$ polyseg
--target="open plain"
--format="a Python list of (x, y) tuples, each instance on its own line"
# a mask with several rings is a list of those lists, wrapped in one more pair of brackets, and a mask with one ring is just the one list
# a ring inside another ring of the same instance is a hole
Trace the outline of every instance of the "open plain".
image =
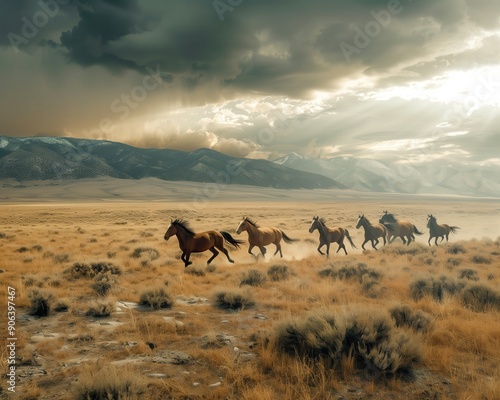
[[(256, 189), (142, 181), (122, 187), (117, 179), (68, 190), (72, 183), (3, 189), (0, 213), (0, 245), (2, 342), (1, 397), (9, 395), (5, 378), (9, 367), (6, 354), (7, 288), (15, 288), (15, 331), (17, 335), (15, 355), (16, 399), (172, 398), (177, 399), (496, 399), (500, 398), (500, 206), (496, 200), (482, 199), (359, 193), (347, 191), (283, 191), (272, 189)], [(227, 247), (235, 263), (230, 265), (222, 253), (207, 267), (210, 251), (192, 256), (193, 264), (184, 269), (176, 237), (166, 242), (162, 238), (172, 218), (185, 218), (195, 232), (213, 229), (227, 231), (235, 238), (247, 240), (247, 233), (234, 233), (243, 216), (251, 217), (264, 227), (275, 226), (299, 242), (282, 245), (284, 258), (272, 257), (272, 244), (265, 259), (254, 260), (247, 252), (247, 245)], [(360, 250), (364, 232), (355, 228), (360, 213), (376, 223), (385, 209), (414, 223), (424, 234), (408, 247), (398, 241), (377, 250)], [(347, 227), (357, 249), (346, 243), (347, 257), (333, 243), (329, 260), (317, 253), (318, 232), (307, 232), (315, 214), (325, 218), (327, 225)], [(462, 228), (445, 243), (429, 247), (426, 218), (431, 212), (442, 222)]]

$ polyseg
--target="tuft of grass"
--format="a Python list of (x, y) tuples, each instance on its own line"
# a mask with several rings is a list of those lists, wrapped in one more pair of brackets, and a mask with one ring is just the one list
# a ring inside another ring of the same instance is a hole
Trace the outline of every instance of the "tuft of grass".
[(285, 265), (273, 265), (268, 269), (267, 274), (269, 278), (273, 281), (280, 281), (284, 280), (289, 279), (292, 274), (291, 270)]
[(132, 399), (138, 399), (143, 395), (145, 390), (136, 375), (125, 368), (121, 368), (109, 365), (103, 367), (97, 366), (90, 366), (86, 365), (84, 371), (80, 375), (74, 393), (74, 398), (78, 400)]
[(467, 252), (463, 245), (459, 244), (453, 244), (446, 249), (446, 253), (451, 254), (464, 254)]
[(68, 261), (69, 259), (69, 254), (56, 254), (58, 255), (54, 255), (52, 258), (55, 263), (64, 263)]
[(262, 284), (266, 279), (266, 276), (264, 275), (259, 271), (254, 269), (252, 269), (245, 273), (241, 276), (240, 286), (246, 285), (253, 286), (258, 286)]
[(66, 272), (70, 273), (72, 277), (77, 279), (82, 278), (91, 279), (95, 277), (100, 274), (104, 274), (121, 275), (121, 268), (111, 263), (107, 262), (98, 262), (96, 263), (87, 264), (85, 263), (74, 263), (72, 267), (65, 271)]
[(38, 245), (34, 245), (30, 248), (35, 251), (40, 252), (44, 249), (43, 248), (42, 246), (37, 244)]
[(153, 248), (147, 247), (139, 247), (134, 250), (130, 256), (132, 258), (140, 258), (145, 255), (149, 257), (150, 261), (154, 261), (160, 257), (160, 255), (159, 251)]
[(29, 251), (29, 248), (28, 248), (24, 246), (21, 247), (15, 250), (16, 252), (20, 253), (24, 253)]
[(402, 243), (394, 244), (390, 246), (385, 246), (380, 249), (383, 254), (407, 255), (426, 254), (433, 254), (433, 249), (420, 243), (413, 242), (411, 246), (403, 245)]
[(51, 308), (51, 304), (54, 300), (53, 294), (49, 292), (44, 290), (34, 289), (28, 295), (31, 305), (28, 314), (39, 317), (45, 317), (49, 315)]
[(465, 279), (473, 281), (478, 281), (479, 279), (479, 277), (477, 275), (477, 270), (468, 268), (466, 268), (459, 271), (459, 279)]
[(400, 305), (392, 308), (389, 311), (392, 318), (394, 320), (397, 327), (401, 327), (405, 326), (410, 328), (417, 332), (425, 332), (429, 329), (431, 322), (431, 317), (427, 314), (421, 311), (414, 311), (407, 305)]
[(479, 284), (475, 284), (475, 285), (467, 287), (462, 293), (461, 299), (464, 306), (468, 307), (475, 311), (479, 311), (481, 312), (491, 310), (500, 310), (500, 292), (499, 292), (488, 286)]
[(255, 304), (251, 295), (247, 292), (240, 290), (218, 290), (214, 295), (214, 304), (219, 308), (224, 309), (239, 310), (251, 307)]
[(330, 277), (334, 279), (345, 280), (355, 280), (361, 283), (368, 278), (370, 278), (373, 280), (378, 281), (381, 277), (380, 273), (373, 269), (367, 267), (366, 263), (359, 263), (356, 265), (347, 265), (336, 270), (335, 268), (331, 267), (320, 271), (320, 276), (325, 277)]
[(157, 288), (149, 289), (142, 292), (140, 296), (139, 304), (143, 305), (147, 305), (154, 309), (169, 308), (174, 304), (174, 300), (173, 296), (169, 293), (162, 287)]
[(197, 267), (192, 267), (190, 268), (185, 268), (184, 271), (185, 273), (196, 276), (205, 276), (205, 270), (201, 268)]
[(355, 368), (369, 373), (390, 377), (406, 376), (411, 373), (413, 366), (421, 360), (421, 349), (418, 343), (410, 336), (395, 329), (393, 324), (386, 314), (373, 312), (353, 313), (341, 316), (336, 315), (332, 309), (311, 313), (305, 317), (293, 317), (278, 324), (275, 328), (274, 339), (277, 349), (281, 352), (303, 359), (310, 359), (324, 364), (326, 368), (333, 368), (340, 369), (342, 359), (352, 358)]
[(96, 318), (108, 317), (111, 313), (115, 311), (115, 302), (110, 300), (102, 301), (104, 300), (97, 300), (90, 305), (85, 315)]

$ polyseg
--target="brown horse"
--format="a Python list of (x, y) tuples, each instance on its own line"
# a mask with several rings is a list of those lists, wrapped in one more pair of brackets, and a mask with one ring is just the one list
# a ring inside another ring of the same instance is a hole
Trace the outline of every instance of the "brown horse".
[(428, 242), (429, 246), (431, 245), (430, 242), (432, 238), (435, 238), (435, 245), (438, 245), (437, 239), (441, 237), (441, 243), (444, 239), (445, 236), (448, 243), (448, 239), (450, 232), (456, 235), (456, 230), (461, 228), (454, 226), (450, 226), (446, 224), (437, 224), (436, 218), (432, 215), (428, 215), (427, 228), (429, 228), (430, 236)]
[(384, 244), (385, 246), (386, 242), (386, 238), (388, 233), (388, 229), (383, 225), (379, 223), (372, 225), (369, 220), (363, 215), (359, 216), (357, 224), (356, 229), (363, 227), (365, 232), (365, 239), (362, 245), (362, 249), (365, 250), (364, 245), (369, 241), (371, 241), (372, 247), (377, 250), (376, 246), (379, 242), (379, 237), (383, 238)]
[(342, 248), (347, 256), (347, 251), (345, 246), (343, 242), (346, 237), (349, 241), (351, 245), (354, 249), (356, 248), (349, 234), (348, 230), (341, 227), (328, 228), (325, 223), (325, 219), (314, 216), (309, 231), (311, 233), (317, 229), (320, 234), (320, 241), (319, 245), (317, 249), (320, 254), (323, 255), (325, 254), (321, 251), (321, 247), (325, 245), (327, 246), (326, 254), (328, 258), (329, 256), (330, 243), (334, 242), (338, 244), (337, 254), (341, 248)]
[(292, 239), (285, 234), (284, 232), (277, 228), (260, 228), (258, 224), (245, 216), (238, 226), (236, 231), (237, 235), (244, 231), (247, 231), (249, 244), (248, 253), (256, 258), (260, 255), (255, 256), (252, 252), (253, 247), (257, 246), (260, 250), (264, 258), (265, 256), (266, 252), (265, 245), (273, 244), (277, 247), (273, 255), (276, 255), (279, 251), (281, 259), (283, 256), (281, 246), (281, 238), (288, 244), (298, 241), (298, 239)]
[(164, 236), (164, 240), (168, 241), (168, 239), (174, 235), (178, 237), (179, 246), (182, 251), (181, 258), (187, 268), (193, 262), (189, 261), (191, 253), (203, 252), (209, 250), (213, 253), (212, 257), (207, 261), (207, 265), (219, 254), (218, 249), (225, 254), (230, 263), (234, 263), (224, 246), (224, 240), (237, 248), (245, 242), (234, 239), (228, 232), (222, 231), (209, 231), (198, 233), (194, 233), (189, 226), (187, 221), (180, 219), (172, 220)]
[[(386, 211), (385, 210), (382, 216), (378, 222), (382, 224), (388, 229), (389, 233), (388, 238), (391, 244), (395, 238), (398, 237), (402, 238), (403, 243), (408, 245), (411, 243), (412, 239), (415, 240), (414, 234), (420, 235), (424, 234), (418, 230), (415, 225), (407, 221), (399, 221), (391, 214)], [(406, 242), (405, 237), (407, 238), (408, 242)]]

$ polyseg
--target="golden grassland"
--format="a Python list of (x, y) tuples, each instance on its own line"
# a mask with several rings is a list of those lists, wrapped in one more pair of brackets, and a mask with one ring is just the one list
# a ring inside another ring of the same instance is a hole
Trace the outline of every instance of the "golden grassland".
[[(498, 207), (494, 204), (457, 203), (431, 208), (430, 204), (394, 206), (389, 210), (412, 220), (424, 232), (426, 213), (438, 214), (438, 222), (462, 226), (461, 234), (451, 237), (451, 243), (427, 247), (427, 233), (407, 248), (397, 241), (376, 251), (354, 250), (346, 243), (349, 255), (337, 254), (333, 243), (329, 260), (317, 254), (318, 233), (307, 232), (313, 214), (326, 217), (328, 224), (347, 227), (359, 247), (363, 233), (354, 229), (358, 213), (364, 212), (375, 223), (383, 210), (377, 204), (348, 202), (334, 206), (324, 203), (214, 203), (199, 211), (181, 211), (180, 207), (157, 203), (116, 203), (3, 205), (1, 211), (0, 245), (2, 342), (2, 396), (6, 396), (7, 286), (16, 288), (16, 397), (22, 399), (100, 398), (251, 399), (500, 399), (500, 252), (498, 234)], [(301, 242), (283, 246), (284, 258), (251, 259), (244, 244), (241, 249), (228, 248), (236, 263), (230, 265), (222, 254), (206, 267), (210, 252), (192, 256), (193, 265), (184, 269), (176, 239), (162, 240), (171, 216), (188, 218), (195, 232), (210, 229), (227, 230), (236, 237), (235, 230), (243, 215), (254, 217), (262, 226), (276, 226)], [(482, 225), (489, 227), (488, 237), (483, 237)]]

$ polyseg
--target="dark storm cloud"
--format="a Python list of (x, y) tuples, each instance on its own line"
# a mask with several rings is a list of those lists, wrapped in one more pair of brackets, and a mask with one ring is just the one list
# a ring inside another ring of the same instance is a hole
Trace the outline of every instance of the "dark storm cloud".
[[(65, 7), (78, 11), (77, 18), (72, 17), (73, 27), (60, 32), (59, 42), (70, 60), (83, 66), (101, 65), (113, 70), (133, 70), (143, 73), (145, 66), (161, 65), (162, 71), (178, 79), (188, 90), (214, 82), (235, 90), (301, 96), (319, 88), (335, 87), (345, 78), (357, 73), (373, 74), (418, 58), (440, 43), (439, 37), (461, 30), (470, 13), (477, 24), (489, 26), (495, 12), (488, 13), (480, 10), (469, 1), (467, 7), (459, 0), (432, 1), (388, 0), (357, 0), (348, 2), (320, 0), (312, 2), (297, 0), (219, 2), (192, 0), (176, 1), (118, 0), (88, 0), (84, 2), (75, 1)], [(39, 4), (23, 0), (0, 6), (7, 22), (2, 28), (2, 43), (6, 44), (6, 32), (12, 30), (23, 15), (32, 16)], [(56, 45), (57, 40), (43, 43)], [(226, 6), (217, 9), (216, 3)]]

